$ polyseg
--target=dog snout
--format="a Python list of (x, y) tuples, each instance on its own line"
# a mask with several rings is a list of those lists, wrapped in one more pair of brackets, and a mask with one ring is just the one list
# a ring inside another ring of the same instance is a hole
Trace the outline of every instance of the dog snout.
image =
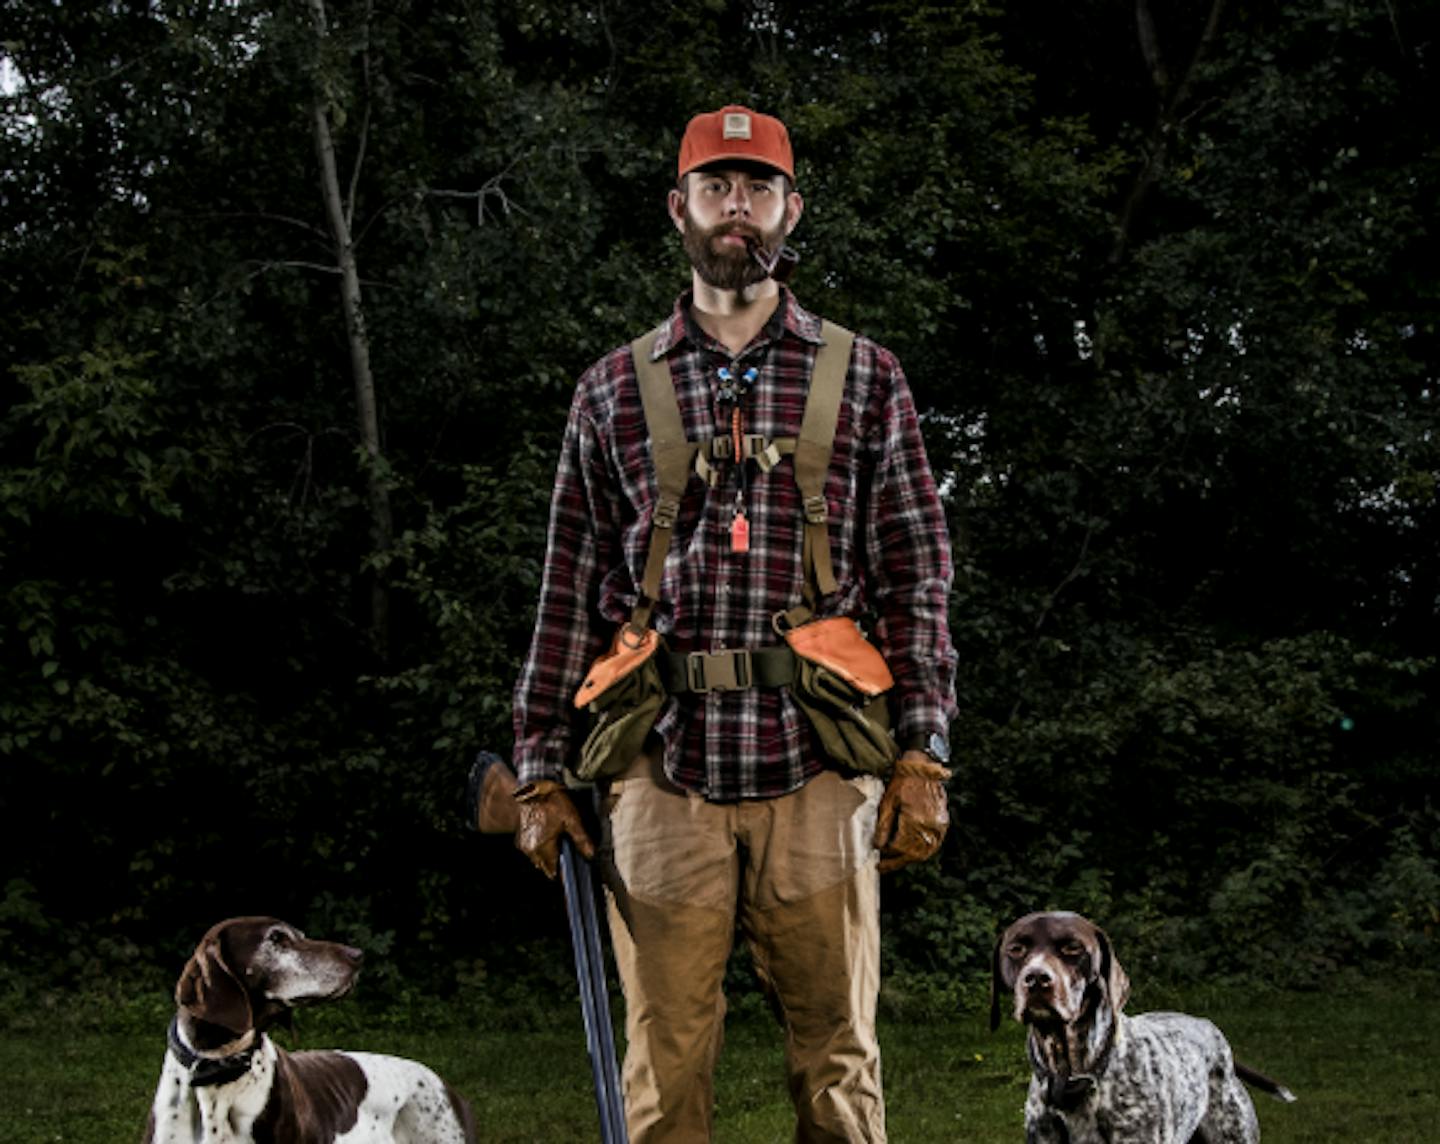
[(340, 954), (354, 969), (359, 969), (363, 963), (364, 957), (363, 951), (357, 948), (343, 945), (340, 948)]
[(1057, 968), (1048, 957), (1039, 952), (1024, 963), (1017, 972), (1017, 991), (1028, 994), (1039, 993), (1047, 993), (1055, 987), (1057, 979)]
[(1053, 983), (1053, 978), (1050, 972), (1044, 967), (1034, 967), (1025, 971), (1022, 977), (1023, 984), (1028, 991), (1032, 992), (1049, 990)]
[(1015, 1017), (1023, 1021), (1037, 1019), (1056, 1012), (1067, 1005), (1064, 985), (1057, 968), (1047, 958), (1037, 957), (1024, 964), (1017, 973), (1015, 991)]

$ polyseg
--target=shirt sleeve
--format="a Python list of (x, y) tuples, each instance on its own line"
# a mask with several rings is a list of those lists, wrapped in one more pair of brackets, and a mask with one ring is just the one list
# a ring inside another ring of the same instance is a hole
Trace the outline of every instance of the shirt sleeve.
[(870, 343), (876, 387), (884, 402), (868, 446), (877, 453), (868, 491), (868, 520), (864, 541), (870, 600), (876, 612), (876, 638), (894, 677), (898, 716), (896, 735), (902, 745), (937, 733), (946, 734), (955, 713), (954, 683), (956, 656), (948, 627), (948, 600), (954, 572), (946, 518), (923, 443), (913, 397), (897, 360), (887, 350)]
[(608, 643), (607, 625), (598, 611), (599, 586), (606, 569), (619, 562), (614, 477), (607, 472), (606, 455), (587, 402), (590, 374), (579, 383), (567, 422), (552, 497), (541, 589), (532, 641), (514, 691), (513, 720), (515, 740), (513, 762), (521, 786), (545, 779), (558, 780), (577, 747), (576, 732), (582, 721), (571, 700), (589, 666)]

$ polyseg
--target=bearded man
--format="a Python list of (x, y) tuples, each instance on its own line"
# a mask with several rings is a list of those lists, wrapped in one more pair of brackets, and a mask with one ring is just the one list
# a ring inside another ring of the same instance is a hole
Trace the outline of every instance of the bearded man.
[[(722, 1042), (724, 974), (738, 928), (782, 1024), (798, 1141), (885, 1141), (875, 1010), (879, 985), (879, 872), (934, 856), (949, 824), (945, 789), (955, 658), (946, 620), (952, 565), (946, 525), (907, 383), (893, 354), (806, 311), (780, 281), (796, 258), (785, 244), (803, 214), (788, 130), (779, 120), (738, 105), (693, 117), (683, 137), (668, 210), (692, 265), (692, 284), (656, 331), (603, 357), (579, 379), (556, 478), (536, 630), (515, 694), (515, 758), (522, 823), (516, 843), (552, 878), (561, 835), (595, 853), (566, 785), (567, 767), (597, 783), (611, 936), (626, 1003), (625, 1105), (632, 1142), (707, 1142), (713, 1134), (712, 1072)], [(679, 449), (678, 491), (667, 492), (666, 476)]]

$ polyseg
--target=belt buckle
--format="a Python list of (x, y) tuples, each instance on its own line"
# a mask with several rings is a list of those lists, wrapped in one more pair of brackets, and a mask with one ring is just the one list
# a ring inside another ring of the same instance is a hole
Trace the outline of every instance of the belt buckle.
[(686, 678), (689, 689), (694, 692), (703, 693), (744, 689), (750, 687), (753, 678), (751, 654), (747, 648), (710, 653), (704, 652), (690, 652), (686, 661)]

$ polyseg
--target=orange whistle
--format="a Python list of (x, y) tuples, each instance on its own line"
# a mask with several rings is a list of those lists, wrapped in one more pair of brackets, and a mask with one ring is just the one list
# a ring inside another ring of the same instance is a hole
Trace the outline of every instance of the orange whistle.
[(750, 547), (749, 528), (748, 519), (743, 512), (737, 511), (732, 520), (731, 529), (731, 549), (733, 553), (747, 553)]

